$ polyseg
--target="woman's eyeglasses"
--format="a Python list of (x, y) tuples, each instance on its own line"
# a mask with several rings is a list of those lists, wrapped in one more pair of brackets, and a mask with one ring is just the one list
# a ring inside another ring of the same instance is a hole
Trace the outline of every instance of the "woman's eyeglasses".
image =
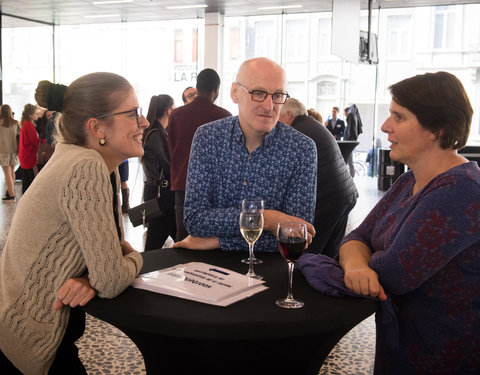
[(139, 107), (134, 109), (115, 113), (105, 114), (93, 117), (99, 119), (105, 118), (107, 117), (125, 114), (130, 114), (130, 117), (135, 117), (138, 125), (140, 125), (143, 116), (141, 107)]

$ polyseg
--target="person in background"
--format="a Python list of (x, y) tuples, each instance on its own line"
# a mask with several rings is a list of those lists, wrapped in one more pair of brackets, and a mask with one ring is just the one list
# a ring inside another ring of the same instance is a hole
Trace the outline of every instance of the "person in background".
[(271, 252), (278, 251), (276, 239), (277, 223), (287, 221), (294, 221), (307, 224), (309, 243), (316, 232), (312, 225), (314, 215), (316, 176), (316, 151), (314, 142), (305, 135), (278, 121), (282, 105), (289, 96), (285, 89), (286, 75), (282, 67), (268, 58), (253, 58), (242, 63), (238, 70), (236, 78), (231, 87), (231, 99), (238, 104), (239, 115), (218, 120), (200, 127), (196, 132), (193, 142), (188, 170), (187, 187), (185, 202), (185, 224), (190, 236), (172, 246), (193, 249), (203, 249), (242, 250), (248, 247), (240, 232), (239, 218), (242, 199), (262, 198), (265, 204), (264, 219), (264, 231), (256, 244), (256, 250)]
[(307, 110), (308, 116), (312, 117), (313, 118), (321, 124), (323, 123), (323, 119), (320, 113), (315, 110), (316, 109), (311, 108)]
[(40, 113), (39, 117), (36, 122), (36, 129), (40, 139), (39, 147), (37, 153), (37, 167), (39, 172), (46, 163), (53, 152), (54, 148), (53, 145), (46, 144), (46, 129), (47, 125), (53, 114), (53, 112), (49, 111), (45, 108), (40, 108)]
[(22, 194), (26, 191), (33, 181), (38, 172), (37, 165), (37, 151), (40, 141), (38, 134), (35, 128), (35, 122), (38, 118), (40, 113), (38, 106), (31, 104), (26, 104), (22, 113), (21, 121), (21, 125), (18, 154), (22, 171)]
[(315, 214), (313, 223), (316, 234), (307, 250), (312, 253), (320, 253), (335, 258), (338, 253), (338, 249), (344, 237), (349, 213), (356, 204), (358, 193), (352, 177), (351, 177), (339, 148), (335, 140), (323, 125), (308, 115), (305, 106), (295, 98), (288, 98), (281, 109), (279, 120), (306, 135), (315, 142), (317, 153), (317, 184)]
[(36, 129), (40, 139), (45, 139), (46, 127), (48, 121), (52, 116), (52, 112), (43, 107), (39, 107), (39, 114), (38, 118), (36, 122)]
[(187, 104), (192, 102), (198, 95), (197, 89), (193, 87), (189, 86), (183, 91), (182, 96), (182, 100), (184, 104)]
[(67, 86), (60, 84), (55, 84), (47, 80), (43, 80), (38, 83), (34, 96), (36, 101), (39, 106), (46, 108), (52, 113), (52, 115), (47, 123), (45, 130), (45, 138), (47, 144), (53, 144), (55, 129), (55, 122), (56, 118), (63, 109), (63, 98)]
[(18, 121), (14, 120), (14, 115), (10, 106), (5, 104), (0, 107), (0, 160), (5, 178), (6, 191), (5, 195), (2, 199), (3, 202), (15, 202), (15, 165), (18, 164), (17, 147)]
[(142, 164), (145, 176), (144, 185), (144, 202), (156, 198), (160, 191), (160, 200), (165, 210), (165, 216), (159, 218), (148, 223), (148, 227), (145, 246), (145, 251), (149, 250), (162, 248), (169, 235), (175, 240), (176, 232), (175, 210), (174, 206), (175, 198), (174, 192), (170, 190), (170, 158), (168, 148), (168, 119), (175, 107), (173, 98), (168, 95), (158, 95), (151, 98), (147, 116), (150, 126), (144, 131), (143, 145), (145, 152), (142, 158)]
[(363, 126), (359, 111), (358, 111), (357, 105), (353, 104), (345, 109), (346, 120), (345, 120), (347, 124), (345, 130), (345, 140), (350, 141), (357, 141), (358, 137), (363, 131)]
[(337, 140), (341, 140), (344, 136), (345, 126), (345, 122), (337, 117), (339, 112), (339, 108), (337, 107), (333, 107), (332, 110), (332, 114), (331, 118), (326, 121), (324, 125), (326, 126), (326, 127), (334, 137)]
[(175, 109), (169, 118), (168, 142), (171, 164), (171, 190), (175, 192), (176, 234), (176, 241), (180, 241), (188, 235), (184, 225), (184, 206), (186, 179), (190, 153), (191, 144), (195, 131), (202, 125), (215, 120), (226, 117), (231, 116), (230, 112), (214, 104), (219, 94), (220, 78), (215, 70), (208, 68), (203, 70), (198, 74), (196, 86), (198, 95), (193, 102)]
[(128, 213), (129, 208), (129, 193), (130, 193), (128, 185), (129, 171), (129, 164), (128, 159), (126, 159), (118, 166), (121, 184), (121, 194), (122, 198), (121, 211), (123, 213)]
[(398, 335), (377, 323), (375, 374), (480, 374), (480, 368), (480, 180), (480, 169), (476, 162), (470, 162), (456, 151), (466, 145), (470, 130), (473, 110), (462, 83), (453, 75), (444, 71), (411, 77), (390, 86), (392, 97), (389, 116), (380, 129), (388, 135), (391, 159), (406, 164), (410, 169), (397, 180), (368, 215), (360, 226), (346, 237), (340, 249), (340, 264), (344, 271), (345, 286), (358, 294), (385, 299), (390, 298), (395, 306), (398, 323)]
[[(358, 137), (362, 132), (363, 127), (359, 112), (355, 104), (351, 105), (352, 106), (344, 108), (344, 112), (347, 124), (345, 131), (344, 141), (357, 141)], [(346, 161), (350, 171), (352, 178), (355, 174), (355, 169), (353, 161), (353, 153), (351, 153)]]
[(85, 325), (85, 313), (78, 306), (83, 306), (96, 295), (102, 298), (113, 298), (129, 286), (142, 267), (142, 256), (123, 239), (123, 230), (118, 203), (119, 176), (116, 172), (118, 165), (126, 158), (143, 156), (142, 134), (148, 123), (141, 113), (136, 95), (131, 85), (124, 78), (112, 73), (93, 73), (81, 77), (70, 84), (65, 94), (64, 108), (58, 119), (58, 142), (53, 155), (18, 204), (0, 261), (0, 374), (43, 374), (41, 375), (87, 374), (79, 358), (75, 342), (83, 333)]

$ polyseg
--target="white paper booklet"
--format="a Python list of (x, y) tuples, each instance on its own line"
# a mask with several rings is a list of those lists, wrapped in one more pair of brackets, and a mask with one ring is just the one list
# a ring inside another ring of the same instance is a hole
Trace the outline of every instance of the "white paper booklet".
[(223, 306), (227, 306), (237, 301), (241, 300), (266, 289), (263, 280), (257, 280), (227, 269), (205, 263), (197, 262), (191, 262), (164, 269), (155, 271), (138, 276), (132, 283), (133, 287), (214, 305)]

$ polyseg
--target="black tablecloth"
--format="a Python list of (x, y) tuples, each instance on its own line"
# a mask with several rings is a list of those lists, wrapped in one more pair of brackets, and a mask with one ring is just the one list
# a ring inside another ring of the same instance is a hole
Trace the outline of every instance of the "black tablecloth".
[[(266, 373), (276, 365), (283, 369), (290, 368), (296, 374), (317, 372), (328, 352), (345, 333), (376, 310), (376, 303), (370, 300), (358, 298), (336, 298), (323, 296), (310, 287), (301, 273), (296, 269), (294, 277), (293, 296), (306, 302), (302, 309), (284, 309), (277, 306), (274, 301), (287, 295), (287, 264), (279, 253), (257, 253), (264, 263), (255, 266), (255, 272), (263, 276), (269, 289), (226, 307), (215, 306), (155, 293), (130, 287), (117, 297), (111, 300), (96, 298), (84, 308), (87, 312), (120, 328), (136, 343), (144, 356), (148, 373), (157, 373), (162, 369), (169, 368), (166, 372), (187, 373), (195, 369), (196, 373), (222, 373), (221, 367), (213, 368), (220, 363), (232, 366), (225, 374), (246, 371), (245, 365), (233, 365), (243, 356), (242, 351), (247, 355), (249, 350), (262, 351), (251, 356), (260, 356), (258, 363), (253, 360), (255, 373)], [(143, 253), (144, 263), (141, 273), (147, 272), (193, 261), (207, 263), (243, 273), (247, 272), (249, 266), (240, 262), (247, 252), (197, 251), (178, 249), (162, 249)], [(278, 345), (293, 345), (284, 354), (288, 357), (288, 351), (299, 352), (294, 355), (303, 365), (290, 361), (278, 362), (282, 356)], [(199, 363), (183, 372), (177, 367), (184, 355)], [(202, 367), (199, 362), (212, 361)], [(313, 361), (305, 368), (301, 367), (308, 361)]]

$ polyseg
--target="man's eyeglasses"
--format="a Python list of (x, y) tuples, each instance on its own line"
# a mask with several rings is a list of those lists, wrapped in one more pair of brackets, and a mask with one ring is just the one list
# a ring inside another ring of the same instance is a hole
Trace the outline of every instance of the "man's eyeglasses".
[(188, 94), (185, 96), (188, 98), (196, 97), (198, 94), (197, 92), (193, 92)]
[(132, 118), (135, 117), (138, 125), (140, 125), (142, 120), (142, 116), (143, 116), (141, 107), (139, 107), (134, 109), (115, 113), (105, 114), (97, 116), (93, 118), (100, 119), (108, 117), (125, 114), (129, 114), (129, 118), (130, 116)]
[(290, 96), (288, 93), (269, 93), (265, 91), (261, 90), (252, 90), (250, 91), (246, 88), (240, 83), (236, 81), (236, 84), (248, 93), (251, 94), (252, 100), (258, 102), (262, 102), (266, 99), (268, 95), (271, 95), (273, 103), (278, 104), (284, 104), (286, 101)]

